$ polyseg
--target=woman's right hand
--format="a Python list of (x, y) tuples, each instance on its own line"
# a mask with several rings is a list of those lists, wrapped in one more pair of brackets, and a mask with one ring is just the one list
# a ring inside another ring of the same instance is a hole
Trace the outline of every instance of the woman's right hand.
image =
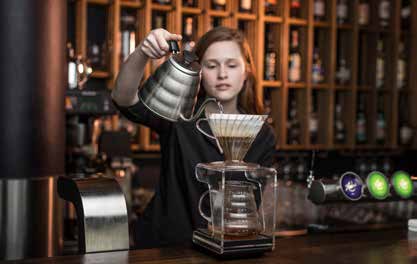
[(169, 51), (169, 46), (167, 40), (174, 40), (178, 41), (182, 39), (182, 36), (177, 34), (173, 34), (162, 28), (158, 28), (151, 31), (145, 38), (140, 45), (140, 51), (144, 53), (148, 57), (153, 59), (157, 59), (161, 58), (166, 55)]

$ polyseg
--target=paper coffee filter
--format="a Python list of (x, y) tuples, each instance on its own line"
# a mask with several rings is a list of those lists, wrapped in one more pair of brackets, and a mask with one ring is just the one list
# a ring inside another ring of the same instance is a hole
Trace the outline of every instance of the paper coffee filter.
[(234, 160), (241, 161), (243, 159), (260, 130), (267, 117), (266, 115), (255, 115), (233, 114), (210, 114), (208, 117), (208, 122), (214, 135), (218, 140), (224, 152), (226, 160)]

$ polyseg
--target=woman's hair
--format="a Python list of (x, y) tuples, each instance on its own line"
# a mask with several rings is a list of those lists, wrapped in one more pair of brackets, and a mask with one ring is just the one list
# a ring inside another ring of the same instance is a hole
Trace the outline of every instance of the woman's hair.
[[(238, 96), (238, 108), (249, 114), (263, 114), (263, 103), (256, 95), (256, 84), (254, 63), (250, 48), (243, 34), (238, 30), (226, 27), (216, 27), (203, 35), (197, 43), (194, 49), (195, 53), (201, 62), (205, 52), (211, 44), (221, 41), (233, 41), (237, 43), (245, 60), (245, 66), (247, 77), (243, 85), (243, 87)], [(205, 89), (200, 89), (199, 97), (205, 96)]]

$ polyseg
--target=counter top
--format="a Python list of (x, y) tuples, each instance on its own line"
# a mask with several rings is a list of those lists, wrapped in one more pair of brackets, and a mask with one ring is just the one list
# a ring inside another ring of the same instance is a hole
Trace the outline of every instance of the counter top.
[[(318, 264), (331, 263), (417, 263), (417, 233), (409, 232), (405, 229), (395, 229), (393, 230), (385, 230), (350, 233), (316, 234), (285, 238), (277, 238), (276, 249), (259, 257), (230, 260), (227, 263), (300, 263)], [(222, 261), (192, 248), (162, 248), (160, 249), (134, 250), (80, 255), (32, 259), (17, 261), (5, 261), (0, 263), (38, 263), (47, 264), (58, 263), (62, 264), (83, 263), (116, 263), (120, 264), (127, 263), (165, 263), (169, 264), (180, 263), (218, 263)]]

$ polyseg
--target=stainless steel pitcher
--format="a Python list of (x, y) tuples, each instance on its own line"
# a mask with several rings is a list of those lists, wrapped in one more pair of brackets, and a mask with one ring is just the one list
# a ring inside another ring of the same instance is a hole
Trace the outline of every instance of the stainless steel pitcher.
[(198, 61), (198, 57), (192, 52), (185, 50), (180, 54), (177, 41), (168, 41), (172, 54), (170, 58), (166, 61), (148, 78), (139, 92), (139, 98), (147, 108), (162, 118), (172, 121), (177, 121), (181, 119), (185, 121), (193, 121), (199, 117), (204, 109), (207, 103), (212, 101), (217, 102), (216, 98), (209, 98), (204, 101), (197, 113), (193, 117), (194, 108), (199, 90), (201, 77), (201, 67)]

